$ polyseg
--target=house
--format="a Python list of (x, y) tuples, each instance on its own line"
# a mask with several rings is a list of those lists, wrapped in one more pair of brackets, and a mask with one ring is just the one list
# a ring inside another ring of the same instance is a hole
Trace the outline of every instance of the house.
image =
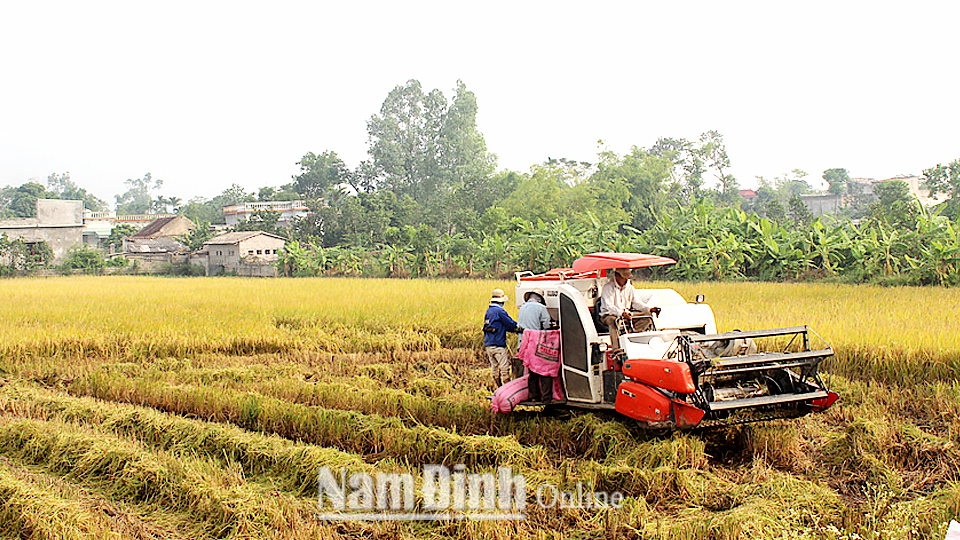
[(83, 218), (84, 225), (83, 236), (84, 243), (93, 247), (102, 247), (111, 251), (122, 250), (122, 246), (107, 246), (106, 242), (114, 228), (118, 225), (129, 225), (137, 229), (141, 229), (154, 223), (161, 219), (179, 217), (173, 214), (155, 214), (117, 215), (113, 212), (95, 212), (84, 209)]
[[(279, 254), (286, 242), (284, 238), (261, 231), (241, 231), (226, 233), (213, 238), (205, 243), (202, 250), (206, 255), (206, 263), (207, 275), (217, 275), (225, 273), (233, 273), (243, 276), (276, 277), (276, 269), (273, 265), (279, 258)], [(202, 256), (196, 260), (203, 260)]]
[(182, 264), (186, 262), (189, 255), (187, 247), (176, 239), (171, 237), (161, 237), (159, 238), (124, 238), (124, 246), (123, 257), (133, 261), (137, 261), (141, 269), (148, 272), (156, 269), (160, 266), (166, 264)]
[(123, 255), (128, 259), (137, 261), (144, 270), (151, 271), (164, 264), (181, 264), (187, 261), (188, 254), (186, 245), (179, 241), (177, 237), (187, 234), (196, 227), (191, 220), (182, 216), (171, 216), (157, 219), (146, 225), (138, 232), (123, 239), (122, 248)]
[(0, 220), (0, 234), (6, 234), (9, 240), (19, 239), (27, 244), (38, 244), (43, 241), (51, 248), (54, 258), (54, 263), (61, 262), (72, 247), (80, 246), (83, 241), (84, 222), (83, 215), (83, 201), (72, 200), (37, 199), (37, 213), (35, 218)]
[[(94, 248), (99, 248), (106, 245), (108, 239), (115, 225), (116, 215), (112, 212), (96, 212), (84, 209), (83, 214), (83, 243)], [(112, 253), (121, 246), (110, 247)]]
[(814, 218), (828, 214), (836, 214), (848, 205), (848, 196), (827, 193), (825, 194), (803, 194), (798, 196), (810, 211)]
[(944, 194), (939, 194), (935, 197), (930, 197), (930, 190), (922, 187), (922, 179), (915, 175), (902, 175), (874, 182), (875, 184), (885, 182), (896, 180), (902, 181), (907, 184), (910, 194), (916, 197), (919, 202), (925, 206), (931, 207), (943, 203), (948, 197)]
[(288, 227), (292, 219), (309, 215), (309, 209), (301, 199), (292, 201), (248, 202), (235, 204), (222, 207), (226, 225), (231, 227), (242, 221), (245, 221), (258, 212), (269, 212), (279, 214), (277, 225)]

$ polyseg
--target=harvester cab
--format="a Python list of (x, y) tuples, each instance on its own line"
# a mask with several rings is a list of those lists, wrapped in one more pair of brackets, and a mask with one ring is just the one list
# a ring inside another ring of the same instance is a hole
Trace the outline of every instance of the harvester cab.
[[(635, 332), (626, 324), (620, 328), (619, 343), (612, 343), (598, 315), (601, 289), (613, 268), (639, 269), (676, 263), (670, 258), (630, 253), (595, 253), (578, 259), (570, 269), (554, 269), (544, 274), (518, 273), (516, 295), (519, 306), (528, 290), (543, 289), (548, 313), (560, 324), (560, 376), (564, 393), (563, 406), (591, 409), (611, 409), (637, 420), (642, 427), (657, 429), (681, 429), (798, 416), (828, 408), (839, 397), (826, 387), (817, 369), (834, 351), (807, 326), (718, 334), (712, 308), (701, 301), (689, 303), (672, 289), (636, 289), (643, 303), (661, 308), (646, 331)], [(528, 401), (518, 405), (538, 405)]]

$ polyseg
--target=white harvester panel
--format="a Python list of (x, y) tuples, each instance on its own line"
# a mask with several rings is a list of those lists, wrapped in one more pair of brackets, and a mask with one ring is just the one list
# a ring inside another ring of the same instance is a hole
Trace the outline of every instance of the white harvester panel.
[(558, 287), (558, 301), (560, 308), (561, 352), (563, 382), (568, 401), (595, 403), (602, 401), (602, 380), (600, 374), (601, 367), (599, 354), (594, 358), (595, 345), (599, 343), (599, 337), (591, 317), (583, 294), (571, 285), (563, 284)]

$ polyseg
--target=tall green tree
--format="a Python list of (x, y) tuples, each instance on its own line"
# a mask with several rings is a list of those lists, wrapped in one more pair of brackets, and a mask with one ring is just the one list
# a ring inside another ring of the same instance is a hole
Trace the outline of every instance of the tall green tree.
[(106, 246), (110, 248), (111, 252), (117, 252), (121, 251), (123, 239), (137, 233), (138, 229), (132, 225), (126, 223), (122, 223), (114, 226), (105, 242)]
[(226, 189), (218, 196), (214, 198), (214, 201), (221, 206), (226, 206), (246, 202), (251, 202), (255, 201), (255, 196), (251, 193), (247, 192), (243, 187), (235, 183)]
[(163, 183), (160, 179), (153, 180), (151, 173), (147, 172), (141, 179), (128, 179), (123, 183), (129, 188), (125, 193), (115, 196), (116, 202), (116, 212), (118, 215), (141, 214), (150, 213), (155, 207), (155, 202), (151, 191), (160, 189)]
[(449, 177), (448, 181), (454, 186), (460, 188), (481, 183), (492, 175), (496, 166), (496, 156), (488, 152), (484, 138), (477, 127), (476, 118), (478, 107), (475, 94), (467, 89), (462, 80), (458, 80), (450, 106), (443, 115), (439, 142), (440, 166)]
[(729, 174), (730, 162), (722, 136), (717, 130), (711, 130), (701, 134), (699, 144), (695, 151), (708, 169), (713, 169), (720, 185), (719, 193), (727, 195), (738, 192), (738, 185), (734, 177)]
[(946, 165), (939, 164), (935, 167), (923, 171), (923, 178), (932, 197), (941, 194), (945, 195), (949, 198), (943, 203), (941, 214), (948, 217), (955, 222), (960, 221), (960, 158)]
[(828, 184), (828, 192), (835, 195), (842, 195), (847, 193), (850, 180), (847, 170), (843, 168), (832, 168), (824, 171), (822, 177)]
[(812, 188), (806, 179), (809, 174), (800, 169), (793, 169), (790, 173), (784, 174), (775, 178), (775, 185), (782, 201), (787, 201), (795, 195), (800, 195), (812, 192)]
[(82, 200), (84, 203), (84, 208), (91, 211), (98, 212), (104, 211), (107, 209), (105, 201), (100, 199), (79, 186), (71, 180), (68, 172), (61, 174), (53, 173), (47, 177), (47, 191), (57, 198), (65, 200)]
[(700, 199), (703, 195), (704, 176), (706, 169), (703, 159), (703, 155), (693, 143), (683, 138), (668, 138), (659, 138), (648, 153), (654, 156), (668, 160), (672, 165), (670, 173), (670, 180), (675, 187), (673, 191), (673, 198), (684, 204)]
[(917, 219), (921, 209), (919, 203), (910, 193), (908, 184), (902, 180), (895, 179), (875, 184), (873, 190), (877, 200), (870, 206), (869, 215), (872, 224), (884, 224), (899, 230), (912, 229), (916, 227)]
[(345, 185), (353, 185), (352, 172), (334, 151), (325, 151), (320, 154), (308, 153), (296, 164), (300, 166), (300, 174), (293, 177), (293, 189), (302, 197), (306, 199), (330, 199), (335, 193), (339, 194)]
[(630, 153), (620, 157), (612, 152), (602, 152), (596, 173), (590, 178), (596, 182), (609, 182), (609, 186), (624, 185), (629, 195), (624, 208), (632, 218), (631, 225), (638, 228), (645, 228), (653, 225), (666, 203), (665, 185), (670, 178), (674, 164), (668, 157), (633, 146)]
[(14, 188), (9, 186), (0, 191), (0, 201), (3, 207), (2, 215), (6, 218), (27, 218), (36, 217), (37, 207), (37, 200), (41, 198), (52, 198), (54, 195), (47, 192), (41, 184), (34, 182), (27, 182), (18, 187)]
[(424, 92), (419, 81), (411, 80), (404, 85), (395, 87), (388, 95), (382, 105), (379, 113), (372, 116), (367, 124), (370, 145), (369, 152), (372, 159), (372, 168), (366, 173), (375, 175), (371, 183), (378, 188), (393, 191), (399, 195), (408, 195), (421, 204), (427, 203), (444, 185), (445, 176), (440, 170), (440, 137), (447, 105), (442, 93), (435, 89), (428, 94)]

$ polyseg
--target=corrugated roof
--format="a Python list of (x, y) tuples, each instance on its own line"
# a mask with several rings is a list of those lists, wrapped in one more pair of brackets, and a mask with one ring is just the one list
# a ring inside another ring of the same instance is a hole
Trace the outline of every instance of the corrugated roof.
[(152, 238), (168, 236), (177, 236), (185, 234), (195, 226), (192, 221), (183, 216), (173, 216), (171, 217), (159, 218), (153, 221), (131, 236), (138, 238)]

